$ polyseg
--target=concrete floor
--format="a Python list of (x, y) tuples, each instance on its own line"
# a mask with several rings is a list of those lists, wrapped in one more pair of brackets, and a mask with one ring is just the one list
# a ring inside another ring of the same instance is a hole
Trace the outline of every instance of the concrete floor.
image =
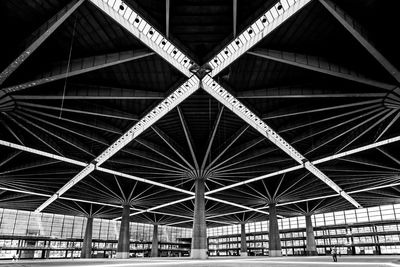
[(284, 257), (280, 258), (258, 257), (247, 257), (243, 258), (237, 257), (225, 257), (211, 258), (207, 260), (192, 260), (188, 258), (139, 258), (126, 260), (104, 259), (93, 259), (53, 260), (21, 260), (17, 262), (6, 261), (0, 262), (0, 266), (9, 266), (18, 267), (37, 266), (50, 267), (55, 266), (88, 267), (142, 267), (140, 266), (156, 267), (160, 266), (165, 267), (191, 266), (196, 267), (282, 267), (287, 267), (326, 266), (332, 266), (351, 267), (358, 266), (363, 267), (374, 266), (379, 267), (400, 266), (400, 256), (346, 256), (338, 257), (338, 263), (332, 262), (332, 257), (326, 256), (319, 256), (317, 257)]

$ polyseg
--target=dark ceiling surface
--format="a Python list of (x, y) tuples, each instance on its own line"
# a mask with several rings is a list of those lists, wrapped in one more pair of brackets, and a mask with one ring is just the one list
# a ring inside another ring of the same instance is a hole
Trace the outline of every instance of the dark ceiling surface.
[[(311, 162), (316, 160), (399, 136), (400, 112), (399, 82), (380, 63), (319, 1), (313, 0), (218, 75), (215, 79), (259, 116)], [(93, 160), (185, 80), (185, 76), (87, 0), (0, 86), (1, 89), (61, 73), (71, 64), (79, 67), (81, 62), (96, 62), (96, 58), (119, 59), (119, 63), (31, 87), (5, 96), (0, 94), (0, 140), (87, 163)], [(199, 175), (206, 178), (206, 190), (210, 191), (265, 175), (263, 179), (214, 193), (213, 197), (223, 201), (206, 200), (207, 224), (213, 226), (267, 219), (268, 204), (276, 201), (279, 215), (285, 217), (298, 216), (308, 212), (319, 213), (355, 208), (305, 168), (268, 177), (268, 174), (296, 166), (296, 162), (235, 114), (200, 88), (101, 166), (135, 177), (194, 192), (194, 178)], [(191, 227), (194, 207), (193, 199), (180, 202), (187, 194), (125, 177), (95, 170), (50, 205), (43, 211), (73, 215), (87, 215), (90, 211), (100, 218), (116, 219), (121, 215), (121, 202), (130, 202), (133, 214), (131, 221)], [(234, 0), (170, 0), (169, 15), (169, 39), (199, 65), (206, 63), (238, 34), (249, 26), (277, 1), (251, 1), (237, 0), (237, 9), (233, 6)], [(392, 143), (320, 163), (317, 167), (364, 207), (399, 202), (400, 143)], [(33, 211), (78, 173), (83, 167), (8, 147), (3, 144), (0, 148), (0, 207)], [(32, 41), (32, 34), (71, 1), (65, 0), (2, 0), (0, 6), (2, 31), (0, 70), (5, 69)], [(333, 0), (336, 4), (363, 27), (363, 36), (396, 68), (400, 68), (399, 39), (394, 37), (398, 23), (396, 1), (362, 0)], [(166, 1), (148, 0), (126, 0), (125, 4), (133, 8), (162, 33), (166, 31)], [(353, 79), (306, 67), (308, 63), (331, 68), (358, 78)], [(301, 60), (302, 65), (279, 61), (279, 55)], [(143, 211), (171, 202), (177, 203), (147, 212)], [(9, 96), (12, 100), (9, 108), (1, 100)], [(139, 58), (123, 61), (132, 54)], [(232, 17), (236, 9), (236, 27)], [(245, 210), (243, 206), (258, 210)]]

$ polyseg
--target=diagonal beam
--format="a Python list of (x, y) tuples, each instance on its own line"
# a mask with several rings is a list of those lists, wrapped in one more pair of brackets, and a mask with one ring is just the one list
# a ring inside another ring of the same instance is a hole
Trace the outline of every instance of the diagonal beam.
[(183, 155), (184, 155), (182, 148), (171, 138), (164, 132), (159, 128), (155, 126), (151, 126), (152, 129), (175, 153), (175, 154), (179, 156), (179, 158), (187, 164), (189, 168), (194, 169), (193, 167), (186, 159)]
[(181, 168), (182, 168), (182, 170), (190, 171), (190, 166), (188, 167), (173, 158), (169, 152), (165, 149), (152, 142), (145, 140), (141, 138), (136, 138), (136, 142), (152, 151), (157, 154), (173, 163), (174, 163)]
[[(277, 206), (283, 206), (300, 203), (305, 202), (322, 199), (330, 198), (340, 196), (339, 194), (330, 194), (332, 195), (328, 195), (316, 197), (294, 201), (286, 202), (277, 204)], [(350, 191), (349, 190), (348, 194), (354, 194), (376, 190), (387, 188), (391, 188), (400, 185), (400, 181), (399, 183), (394, 183), (378, 186), (362, 189)]]
[(192, 138), (190, 134), (189, 128), (185, 119), (184, 116), (183, 112), (179, 106), (178, 105), (177, 110), (178, 114), (184, 131), (185, 137), (187, 141), (192, 158), (195, 165), (197, 171), (199, 168), (199, 167), (196, 156), (194, 150), (192, 142)]
[[(22, 151), (34, 154), (64, 162), (83, 167), (87, 167), (87, 163), (62, 156), (57, 155), (46, 152), (36, 149), (17, 144), (2, 140), (0, 140), (0, 145), (8, 147)], [(182, 189), (172, 186), (167, 185), (150, 180), (131, 175), (101, 167), (98, 167), (95, 169), (101, 172), (110, 174), (126, 178), (153, 185), (172, 190), (178, 192), (185, 193), (190, 195), (194, 195), (193, 192)]]
[(166, 37), (169, 38), (169, 34), (170, 30), (169, 31), (170, 25), (170, 0), (166, 0)]
[(223, 155), (224, 155), (227, 150), (244, 134), (249, 127), (249, 125), (246, 125), (242, 127), (237, 131), (222, 144), (221, 147), (224, 147), (224, 149), (219, 149), (219, 148), (215, 151), (222, 151), (215, 154), (217, 154), (217, 155), (213, 160), (212, 162), (208, 164), (207, 168), (207, 172), (211, 166)]
[(126, 3), (123, 11), (119, 9), (121, 2), (120, 0), (88, 0), (94, 5), (118, 23), (122, 27), (125, 29), (160, 56), (189, 78), (193, 74), (188, 70), (192, 65), (191, 60), (165, 37), (134, 10)]
[[(60, 197), (60, 199), (65, 200), (71, 201), (78, 202), (93, 204), (104, 206), (106, 206), (116, 208), (123, 208), (123, 206), (121, 205), (117, 205), (101, 202), (81, 199), (66, 197)], [(12, 192), (38, 196), (45, 197), (49, 197), (52, 195), (42, 193), (32, 192), (30, 191), (11, 188), (1, 186), (0, 189), (1, 190)], [(152, 213), (166, 215), (176, 217), (191, 218), (189, 217), (176, 214), (161, 212), (157, 212), (153, 211)], [(130, 210), (143, 211), (142, 209), (132, 208)]]
[(13, 62), (0, 74), (0, 85), (3, 84), (6, 79), (27, 59), (47, 38), (68, 18), (85, 0), (74, 0), (68, 4), (54, 16), (32, 34), (35, 39)]
[[(212, 69), (210, 75), (214, 77), (238, 58), (248, 51), (256, 44), (272, 32), (296, 13), (308, 4), (312, 0), (297, 0), (293, 1), (277, 1), (275, 5), (268, 10), (250, 26), (243, 31), (238, 37), (226, 46), (212, 59), (208, 63)], [(282, 4), (282, 9), (277, 7)]]
[(143, 132), (153, 125), (157, 121), (197, 90), (199, 87), (199, 80), (196, 76), (192, 76), (191, 78), (177, 89), (148, 113), (138, 122), (112, 144), (90, 163), (86, 164), (85, 168), (76, 175), (46, 201), (35, 210), (40, 212), (46, 207), (67, 191), (73, 186), (88, 175), (123, 148)]
[(329, 75), (332, 76), (360, 83), (390, 91), (397, 87), (395, 85), (389, 84), (364, 77), (354, 71), (347, 69), (343, 66), (339, 66), (319, 57), (281, 51), (266, 49), (255, 49), (254, 51), (248, 52), (249, 54), (267, 59), (286, 64)]
[(217, 115), (217, 117), (212, 130), (209, 137), (208, 144), (203, 160), (200, 171), (203, 175), (204, 173), (204, 169), (207, 162), (212, 145), (218, 128), (222, 115), (224, 110), (224, 106), (222, 106)]
[[(251, 90), (241, 91), (237, 92), (236, 97), (239, 99), (245, 98), (246, 99), (270, 99), (293, 98), (381, 98), (386, 96), (386, 93), (366, 93), (362, 92), (358, 93), (352, 93), (346, 92), (345, 94), (342, 90), (324, 89), (316, 88), (312, 88), (301, 86), (291, 87), (287, 86), (285, 87), (275, 87), (255, 90)], [(344, 91), (351, 91), (349, 87), (349, 90)]]
[(166, 94), (161, 92), (142, 90), (138, 90), (131, 88), (120, 88), (103, 86), (83, 85), (69, 85), (68, 90), (63, 96), (61, 91), (60, 93), (53, 95), (13, 95), (13, 99), (18, 100), (59, 100), (63, 99), (80, 100), (91, 100), (116, 99), (127, 100), (156, 99), (163, 100), (166, 96)]
[(66, 78), (112, 66), (135, 60), (149, 56), (153, 55), (154, 53), (147, 50), (134, 50), (130, 51), (108, 54), (72, 60), (72, 61), (69, 67), (67, 62), (59, 63), (50, 70), (44, 73), (40, 74), (38, 78), (35, 80), (12, 86), (2, 89), (5, 93), (9, 93), (18, 91)]
[(61, 110), (64, 112), (83, 114), (87, 115), (94, 116), (109, 118), (125, 120), (135, 121), (139, 120), (137, 116), (129, 113), (113, 109), (105, 107), (104, 105), (103, 109), (103, 113), (99, 112), (90, 111), (86, 111), (81, 109), (75, 109), (62, 107), (59, 107), (47, 105), (36, 104), (22, 101), (17, 101), (17, 104), (24, 107), (39, 108), (41, 109), (54, 110), (58, 111)]
[(9, 155), (3, 160), (0, 163), (0, 167), (1, 167), (11, 161), (21, 153), (21, 151), (17, 151), (16, 153), (13, 153)]
[(246, 107), (237, 99), (229, 93), (212, 79), (210, 76), (205, 76), (202, 81), (203, 88), (211, 95), (241, 118), (247, 123), (287, 154), (297, 162), (304, 166), (309, 171), (348, 201), (358, 208), (360, 205), (341, 188), (322, 172), (313, 164), (302, 155), (269, 126), (265, 123), (256, 115)]
[[(377, 148), (382, 146), (400, 141), (400, 136), (395, 137), (371, 144), (340, 153), (313, 161), (312, 164), (316, 164), (315, 165), (330, 161), (347, 156), (365, 151), (373, 148)], [(275, 172), (257, 177), (243, 181), (223, 187), (204, 193), (207, 195), (215, 193), (240, 186), (250, 183), (268, 178), (293, 171), (302, 169), (304, 167), (301, 165), (288, 168)]]
[(400, 83), (400, 74), (398, 69), (393, 65), (375, 48), (366, 35), (362, 28), (360, 24), (356, 21), (348, 14), (343, 11), (340, 7), (330, 0), (318, 0), (338, 21), (340, 23), (347, 29), (350, 33), (383, 67)]
[(233, 0), (233, 36), (235, 39), (237, 32), (237, 0)]

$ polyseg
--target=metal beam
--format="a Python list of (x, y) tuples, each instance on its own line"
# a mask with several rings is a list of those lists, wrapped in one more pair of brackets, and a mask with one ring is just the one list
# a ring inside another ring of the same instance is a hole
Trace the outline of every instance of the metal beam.
[[(67, 108), (63, 107), (63, 108), (54, 106), (37, 104), (21, 101), (17, 101), (18, 105), (25, 107), (38, 108), (43, 109), (60, 111), (61, 110), (64, 112), (83, 114), (93, 116), (103, 117), (117, 119), (133, 121), (137, 121), (138, 117), (135, 115), (125, 112), (113, 109), (110, 109), (104, 106), (103, 109), (103, 113), (90, 111), (84, 111), (86, 110)], [(106, 111), (110, 111), (108, 112), (106, 114)]]
[(47, 38), (68, 18), (85, 0), (74, 0), (68, 4), (54, 16), (38, 29), (31, 35), (34, 39), (30, 45), (0, 74), (0, 85), (3, 84), (6, 79), (27, 59)]
[(190, 169), (194, 170), (194, 167), (188, 162), (184, 156), (184, 153), (182, 148), (171, 138), (164, 132), (159, 128), (155, 126), (151, 126), (152, 129), (175, 153), (175, 154), (179, 156), (179, 158), (187, 164)]
[(185, 137), (187, 141), (192, 158), (193, 161), (197, 171), (199, 168), (199, 167), (196, 156), (194, 151), (192, 142), (192, 138), (190, 134), (189, 128), (184, 117), (184, 115), (182, 111), (178, 105), (177, 110), (178, 114), (184, 131)]
[(319, 0), (319, 1), (350, 33), (382, 66), (400, 83), (400, 74), (398, 69), (393, 65), (375, 48), (366, 35), (362, 28), (360, 24), (356, 21), (348, 14), (337, 5), (330, 0)]
[[(298, 201), (293, 201), (282, 203), (277, 204), (277, 206), (284, 206), (294, 204), (316, 200), (330, 198), (340, 196), (339, 194), (330, 194), (332, 195), (328, 195), (317, 197), (312, 198), (297, 200)], [(393, 183), (385, 185), (372, 187), (368, 188), (350, 191), (349, 190), (348, 194), (355, 194), (365, 192), (382, 189), (387, 188), (391, 188), (395, 186), (399, 186), (400, 185), (400, 181), (399, 183)]]
[[(243, 31), (239, 36), (225, 47), (213, 58), (208, 63), (212, 69), (210, 75), (214, 77), (234, 61), (245, 53), (261, 40), (290, 18), (296, 13), (308, 4), (312, 0), (295, 0), (297, 1), (279, 1), (267, 11), (250, 26)], [(282, 4), (282, 8), (278, 9), (278, 8)]]
[[(330, 161), (350, 155), (358, 153), (374, 148), (393, 143), (400, 141), (400, 136), (391, 138), (372, 144), (360, 147), (347, 151), (313, 161), (312, 164), (316, 165), (322, 163)], [(207, 195), (212, 194), (232, 188), (240, 186), (257, 181), (275, 176), (293, 171), (298, 170), (304, 167), (300, 165), (292, 167), (272, 173), (253, 178), (245, 181), (243, 181), (223, 187), (204, 193)]]
[(169, 34), (170, 30), (169, 31), (170, 26), (169, 28), (170, 22), (170, 0), (166, 0), (166, 37), (169, 38)]
[(10, 93), (22, 90), (44, 84), (69, 77), (70, 77), (89, 72), (116, 65), (131, 61), (153, 55), (154, 53), (147, 50), (135, 50), (131, 51), (121, 52), (115, 53), (95, 56), (72, 60), (69, 67), (67, 62), (58, 63), (55, 67), (48, 71), (39, 75), (36, 80), (35, 80), (12, 86), (2, 89), (6, 93)]
[(249, 54), (282, 63), (298, 67), (317, 72), (336, 77), (360, 83), (390, 91), (397, 87), (396, 85), (389, 84), (364, 77), (360, 74), (354, 71), (348, 69), (342, 66), (339, 66), (319, 57), (313, 56), (274, 50), (266, 49), (256, 49), (253, 51), (247, 53)]
[(217, 115), (217, 117), (212, 129), (209, 137), (208, 144), (203, 160), (200, 170), (201, 173), (204, 174), (204, 171), (207, 161), (212, 145), (218, 128), (222, 115), (224, 110), (224, 106), (222, 106)]
[[(116, 205), (102, 202), (85, 200), (81, 199), (66, 197), (61, 197), (58, 199), (64, 200), (93, 204), (104, 206), (107, 206), (115, 208), (121, 208), (122, 210), (123, 206), (121, 205)], [(48, 197), (52, 196), (50, 194), (46, 194), (17, 189), (4, 187), (1, 186), (0, 189), (1, 190), (19, 193), (38, 196), (44, 197)], [(159, 212), (149, 211), (156, 214), (161, 214), (175, 217), (179, 217), (190, 218), (187, 216), (185, 216), (174, 214), (162, 212)], [(132, 208), (130, 209), (132, 210), (139, 211), (143, 211), (142, 209)]]
[(191, 61), (183, 52), (174, 45), (156, 29), (150, 24), (126, 3), (124, 10), (119, 9), (121, 2), (120, 0), (110, 0), (106, 1), (102, 0), (88, 0), (102, 11), (114, 20), (122, 27), (124, 28), (143, 43), (189, 78), (193, 75), (189, 70), (193, 63)]
[(237, 0), (233, 0), (233, 37), (236, 38), (237, 30)]
[(358, 208), (358, 207), (362, 206), (352, 198), (341, 188), (322, 172), (313, 164), (302, 155), (269, 126), (265, 123), (256, 115), (252, 112), (242, 103), (223, 88), (210, 77), (206, 76), (202, 81), (203, 89), (232, 111), (265, 137), (296, 161), (306, 168), (309, 171), (335, 191), (343, 196), (345, 199)]
[(77, 183), (88, 175), (123, 148), (139, 135), (153, 125), (157, 121), (188, 97), (199, 88), (199, 80), (196, 76), (192, 76), (191, 78), (177, 89), (148, 113), (138, 122), (112, 144), (90, 163), (86, 165), (84, 169), (75, 176), (46, 201), (36, 209), (37, 213), (41, 211)]
[(316, 88), (311, 88), (300, 86), (295, 87), (277, 87), (254, 90), (240, 91), (235, 94), (238, 99), (246, 98), (244, 99), (270, 99), (293, 98), (381, 98), (385, 97), (387, 93), (367, 93), (363, 92), (355, 93), (348, 93), (352, 90), (350, 88), (343, 90), (324, 89)]
[(88, 89), (87, 87), (77, 88), (69, 85), (68, 90), (64, 96), (60, 94), (61, 95), (13, 95), (13, 99), (18, 100), (59, 100), (63, 99), (68, 100), (110, 100), (108, 99), (117, 100), (149, 100), (147, 99), (156, 100), (161, 100), (166, 97), (165, 93), (130, 89), (120, 89), (118, 88), (103, 89), (103, 87), (93, 88)]
[[(17, 144), (2, 140), (0, 140), (0, 145), (8, 147), (22, 151), (34, 154), (64, 162), (79, 166), (85, 167), (88, 165), (84, 162), (72, 159), (62, 156), (60, 156), (46, 152), (36, 149)], [(101, 167), (97, 167), (96, 170), (106, 173), (126, 178), (153, 185), (168, 189), (179, 192), (184, 193), (191, 195), (195, 195), (193, 192), (182, 189), (172, 186), (167, 185), (150, 180), (145, 179), (135, 176), (116, 171)]]
[[(213, 160), (211, 163), (210, 162), (206, 168), (206, 171), (208, 171), (213, 164), (235, 143), (245, 132), (250, 126), (248, 125), (246, 125), (242, 127), (237, 131), (222, 144), (221, 146), (221, 150), (219, 147), (216, 151), (221, 151), (214, 154), (218, 155), (213, 159)], [(223, 147), (225, 148), (222, 149), (222, 146)]]

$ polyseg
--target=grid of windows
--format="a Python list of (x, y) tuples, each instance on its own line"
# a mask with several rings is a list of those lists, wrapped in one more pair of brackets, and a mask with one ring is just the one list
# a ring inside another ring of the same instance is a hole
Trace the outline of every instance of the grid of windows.
[[(337, 246), (341, 254), (372, 254), (380, 253), (384, 254), (393, 253), (400, 254), (400, 225), (396, 222), (400, 220), (400, 204), (389, 205), (319, 214), (316, 214), (311, 217), (314, 228), (314, 231), (319, 254), (323, 254), (330, 253), (331, 246)], [(278, 219), (283, 254), (288, 255), (296, 255), (303, 254), (306, 247), (305, 216), (297, 217)], [(240, 229), (239, 225), (232, 225), (207, 229), (209, 240), (210, 255), (233, 255), (237, 254), (240, 247)], [(246, 223), (246, 237), (248, 250), (256, 255), (261, 254), (266, 255), (268, 248), (268, 221)], [(389, 223), (393, 221), (397, 223)]]
[[(395, 204), (361, 209), (317, 214), (311, 217), (313, 223), (318, 252), (322, 254), (329, 253), (331, 246), (339, 246), (338, 250), (343, 254), (352, 253), (352, 254), (393, 253), (400, 254), (400, 204)], [(81, 241), (85, 232), (87, 218), (83, 217), (43, 213), (36, 213), (18, 210), (0, 209), (0, 248), (7, 248), (2, 251), (0, 257), (21, 247), (46, 248), (52, 249), (49, 257), (80, 256), (77, 252), (81, 247)], [(240, 223), (220, 227), (208, 228), (207, 233), (209, 240), (210, 255), (236, 255), (240, 248), (241, 237), (240, 233), (241, 229)], [(305, 216), (279, 219), (278, 223), (284, 255), (296, 255), (304, 253), (306, 235), (305, 230)], [(120, 228), (120, 222), (95, 218), (93, 222), (93, 230), (94, 248), (101, 250), (115, 250)], [(191, 229), (159, 225), (158, 236), (161, 249), (173, 251), (182, 250), (183, 246), (188, 251), (192, 232)], [(247, 247), (256, 255), (265, 255), (268, 250), (268, 221), (246, 223), (245, 227)], [(153, 224), (130, 223), (131, 250), (150, 250), (153, 232)], [(35, 241), (31, 241), (25, 237), (36, 238)]]

